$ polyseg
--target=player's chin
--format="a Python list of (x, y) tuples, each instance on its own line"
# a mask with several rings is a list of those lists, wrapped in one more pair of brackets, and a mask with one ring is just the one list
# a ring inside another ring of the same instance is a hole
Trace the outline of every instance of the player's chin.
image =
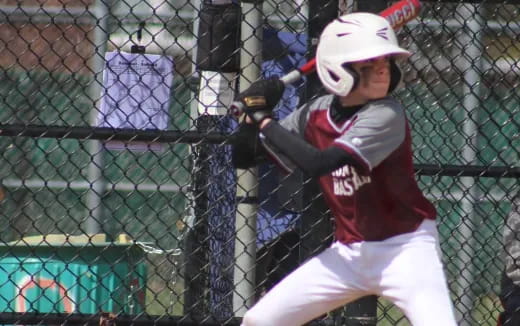
[(386, 97), (388, 94), (388, 86), (385, 87), (385, 85), (381, 85), (380, 87), (372, 87), (372, 89), (370, 93), (370, 99), (373, 100), (374, 100)]

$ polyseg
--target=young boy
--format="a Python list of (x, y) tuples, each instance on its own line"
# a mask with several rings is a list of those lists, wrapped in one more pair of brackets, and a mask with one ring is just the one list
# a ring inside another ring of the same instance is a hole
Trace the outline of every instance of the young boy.
[(280, 326), (301, 325), (327, 312), (367, 295), (377, 295), (388, 299), (401, 309), (414, 326), (452, 326), (456, 324), (441, 260), (435, 220), (436, 212), (434, 206), (423, 196), (416, 182), (413, 169), (410, 131), (403, 106), (388, 95), (397, 87), (402, 75), (395, 61), (410, 56), (409, 52), (399, 46), (393, 30), (385, 18), (369, 13), (354, 13), (340, 17), (327, 26), (320, 37), (316, 55), (318, 75), (323, 85), (331, 94), (312, 100), (278, 123), (270, 115), (283, 91), (283, 84), (276, 80), (259, 81), (239, 95), (247, 117), (238, 133), (239, 141), (234, 145), (233, 157), (236, 167), (246, 168), (256, 164), (258, 158), (265, 154), (288, 171), (299, 168), (308, 175), (318, 178), (325, 199), (335, 219), (335, 242), (327, 249), (301, 266), (280, 282), (245, 314), (242, 326)]

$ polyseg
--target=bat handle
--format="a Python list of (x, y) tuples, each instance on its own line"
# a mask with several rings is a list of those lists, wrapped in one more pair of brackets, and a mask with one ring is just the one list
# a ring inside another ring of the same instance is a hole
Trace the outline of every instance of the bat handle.
[(288, 73), (280, 78), (284, 85), (288, 85), (293, 83), (301, 79), (303, 75), (306, 75), (314, 71), (316, 67), (316, 60), (317, 59), (313, 58), (299, 68)]
[(297, 69), (295, 70), (293, 70), (278, 79), (286, 86), (295, 82), (301, 79), (303, 75), (302, 71)]

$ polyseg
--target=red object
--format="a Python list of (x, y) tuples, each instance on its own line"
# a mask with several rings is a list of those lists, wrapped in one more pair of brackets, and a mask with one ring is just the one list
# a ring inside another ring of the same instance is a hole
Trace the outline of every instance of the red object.
[[(414, 19), (419, 15), (421, 4), (419, 0), (402, 0), (397, 2), (380, 13), (380, 16), (385, 17), (390, 23), (392, 27), (396, 30), (400, 28), (410, 21)], [(284, 84), (288, 84), (293, 82), (299, 79), (303, 75), (309, 74), (315, 70), (316, 63), (316, 59), (314, 57), (297, 70), (301, 73), (298, 79), (288, 79), (281, 76), (281, 80), (284, 81)], [(292, 73), (291, 72), (287, 74), (287, 76)]]

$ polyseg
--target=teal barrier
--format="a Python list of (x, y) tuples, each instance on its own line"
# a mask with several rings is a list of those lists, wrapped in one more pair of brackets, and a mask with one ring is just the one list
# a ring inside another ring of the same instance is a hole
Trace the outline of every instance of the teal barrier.
[(41, 243), (37, 245), (16, 244), (18, 245), (0, 245), (0, 311), (5, 312), (93, 313), (106, 312), (135, 314), (145, 311), (146, 270), (144, 252), (135, 244), (101, 243), (76, 245), (66, 244), (60, 246)]

